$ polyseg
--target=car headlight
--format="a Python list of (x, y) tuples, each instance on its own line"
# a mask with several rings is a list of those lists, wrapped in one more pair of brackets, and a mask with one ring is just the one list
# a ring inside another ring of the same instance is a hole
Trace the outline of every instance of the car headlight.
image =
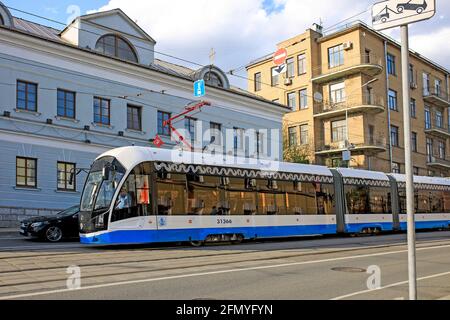
[(35, 228), (40, 227), (46, 224), (45, 222), (37, 222), (30, 225), (32, 226), (30, 227)]

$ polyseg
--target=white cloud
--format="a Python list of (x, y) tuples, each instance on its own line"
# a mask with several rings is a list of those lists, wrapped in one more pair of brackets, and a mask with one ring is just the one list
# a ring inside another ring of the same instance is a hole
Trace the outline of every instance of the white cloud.
[[(354, 1), (353, 0), (272, 0), (277, 6), (281, 4), (284, 8), (271, 13), (266, 12), (263, 7), (263, 0), (196, 0), (192, 1), (180, 0), (152, 0), (148, 1), (132, 0), (110, 0), (106, 6), (98, 9), (102, 11), (116, 8), (120, 8), (134, 20), (158, 42), (155, 50), (177, 56), (203, 64), (209, 64), (209, 51), (214, 46), (216, 53), (216, 64), (226, 71), (244, 65), (252, 60), (275, 50), (276, 44), (288, 38), (304, 32), (308, 28), (315, 22), (323, 21), (325, 28), (369, 8), (373, 1), (369, 0)], [(357, 17), (366, 21), (370, 19), (370, 9), (366, 13)], [(232, 82), (241, 86), (246, 86), (245, 81), (231, 78)], [(429, 46), (423, 45), (427, 52), (433, 51)]]
[(428, 34), (412, 35), (410, 37), (410, 47), (414, 50), (427, 57), (432, 58), (436, 62), (444, 66), (449, 66), (450, 50), (450, 27), (443, 27), (443, 28), (436, 30), (433, 32)]

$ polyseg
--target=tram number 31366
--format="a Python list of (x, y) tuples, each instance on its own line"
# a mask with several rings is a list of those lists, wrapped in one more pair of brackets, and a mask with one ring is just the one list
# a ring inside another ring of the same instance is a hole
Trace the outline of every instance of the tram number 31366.
[(231, 224), (233, 223), (231, 219), (217, 219), (217, 224), (222, 224), (220, 225), (227, 224)]

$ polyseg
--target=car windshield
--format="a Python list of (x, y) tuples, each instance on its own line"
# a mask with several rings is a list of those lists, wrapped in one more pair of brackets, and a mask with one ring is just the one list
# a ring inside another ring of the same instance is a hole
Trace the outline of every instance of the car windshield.
[(70, 216), (75, 214), (79, 212), (79, 206), (77, 205), (78, 206), (74, 206), (67, 209), (58, 213), (57, 215), (60, 216)]
[[(108, 161), (108, 159), (104, 159), (94, 163), (90, 173), (87, 179), (83, 194), (82, 196), (80, 210), (83, 211), (95, 211), (109, 208), (114, 195), (117, 188), (124, 175), (124, 169), (115, 161)], [(116, 170), (112, 170), (108, 180), (104, 180), (102, 169), (105, 164), (116, 168)]]

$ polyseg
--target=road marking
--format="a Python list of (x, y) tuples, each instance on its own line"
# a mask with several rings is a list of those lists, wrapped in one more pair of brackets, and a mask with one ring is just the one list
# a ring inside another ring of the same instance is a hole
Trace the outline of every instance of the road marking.
[(6, 247), (0, 247), (0, 252), (15, 251), (17, 251), (33, 249), (39, 250), (44, 249), (56, 249), (63, 248), (61, 249), (68, 248), (81, 248), (85, 247), (80, 244), (56, 244), (52, 245), (46, 245), (26, 246)]
[[(384, 286), (381, 287), (376, 289), (368, 289), (352, 293), (334, 298), (330, 299), (331, 300), (341, 300), (358, 295), (366, 293), (378, 291), (389, 288), (401, 285), (407, 284), (410, 282), (407, 280), (405, 281), (399, 282)], [(417, 281), (425, 280), (444, 276), (450, 275), (450, 271), (446, 272), (427, 276), (419, 278), (417, 278)]]
[[(75, 291), (96, 289), (117, 286), (152, 282), (187, 278), (220, 274), (240, 272), (261, 270), (268, 269), (288, 267), (301, 265), (305, 265), (346, 260), (350, 260), (371, 257), (403, 253), (407, 253), (409, 250), (399, 250), (397, 251), (385, 252), (353, 256), (333, 258), (311, 261), (297, 262), (273, 265), (242, 268), (223, 270), (190, 274), (169, 276), (149, 279), (133, 280), (112, 283), (88, 286), (79, 288)], [(69, 289), (60, 289), (56, 290), (53, 290), (31, 293), (0, 297), (0, 300), (16, 299), (51, 294), (64, 293), (74, 291)], [(418, 248), (417, 251), (421, 251), (446, 248), (450, 247), (450, 245), (441, 245), (443, 246), (438, 246), (422, 248)]]

